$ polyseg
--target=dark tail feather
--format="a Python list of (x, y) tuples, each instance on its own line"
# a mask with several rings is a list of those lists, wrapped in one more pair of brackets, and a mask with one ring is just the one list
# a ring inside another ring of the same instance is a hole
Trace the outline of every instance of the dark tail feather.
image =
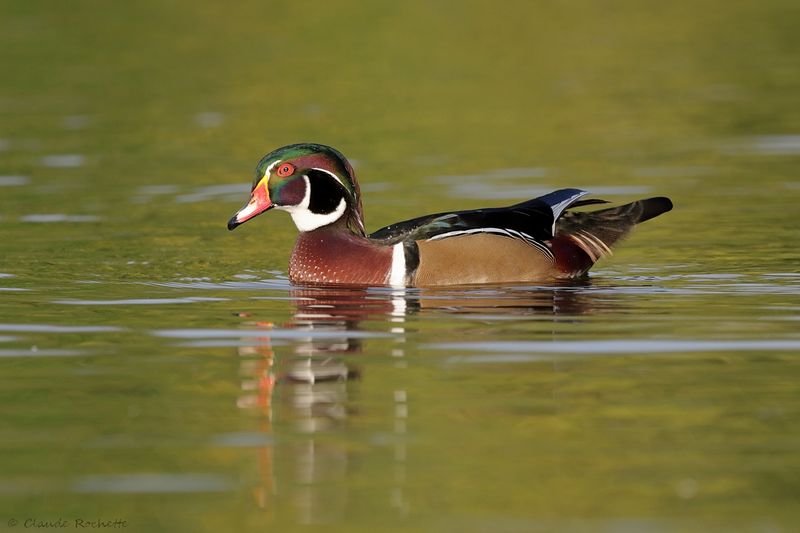
[(664, 197), (656, 197), (634, 202), (638, 204), (642, 204), (642, 215), (636, 222), (636, 224), (649, 220), (671, 210), (673, 207), (672, 201), (668, 198)]
[(557, 220), (555, 236), (552, 242), (552, 248), (558, 267), (569, 276), (581, 276), (600, 258), (612, 253), (611, 249), (614, 244), (629, 234), (635, 225), (653, 218), (672, 209), (672, 203), (667, 197), (656, 197), (637, 201), (621, 206), (588, 212), (566, 212)]

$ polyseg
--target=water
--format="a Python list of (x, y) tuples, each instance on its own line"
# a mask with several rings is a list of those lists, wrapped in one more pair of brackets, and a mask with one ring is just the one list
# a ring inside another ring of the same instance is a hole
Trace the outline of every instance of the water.
[[(121, 4), (4, 2), (0, 8), (0, 62), (7, 73), (0, 87), (0, 523), (11, 529), (82, 520), (132, 531), (293, 530), (311, 524), (337, 531), (792, 531), (797, 527), (800, 486), (800, 272), (797, 267), (800, 134), (797, 7), (778, 1), (655, 5), (505, 4), (407, 2), (393, 6), (344, 2), (335, 6), (242, 2), (235, 11), (210, 2)], [(295, 231), (287, 215), (272, 212), (230, 234), (224, 223), (245, 202), (252, 169), (262, 154), (278, 146), (304, 140), (333, 144), (351, 158), (361, 179), (368, 229), (429, 212), (510, 203), (560, 187), (579, 186), (615, 202), (667, 194), (676, 210), (645, 224), (583, 283), (563, 286), (490, 286), (436, 290), (292, 288), (285, 276)]]

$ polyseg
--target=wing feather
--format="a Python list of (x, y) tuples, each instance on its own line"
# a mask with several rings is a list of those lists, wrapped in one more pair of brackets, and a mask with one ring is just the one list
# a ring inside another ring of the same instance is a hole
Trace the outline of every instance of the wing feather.
[(429, 239), (440, 239), (462, 235), (484, 233), (501, 235), (511, 238), (521, 240), (551, 255), (547, 242), (552, 239), (554, 223), (566, 208), (573, 204), (587, 192), (576, 189), (562, 189), (534, 199), (507, 207), (480, 209), (428, 215), (393, 224), (378, 230), (370, 235), (371, 239), (376, 240), (388, 245), (403, 241), (417, 241)]

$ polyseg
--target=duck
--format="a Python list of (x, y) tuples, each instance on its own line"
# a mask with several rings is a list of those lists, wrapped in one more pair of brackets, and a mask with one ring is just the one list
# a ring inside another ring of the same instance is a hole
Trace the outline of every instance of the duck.
[(544, 283), (583, 278), (598, 260), (611, 254), (614, 245), (629, 234), (635, 226), (671, 210), (673, 206), (670, 198), (656, 197), (638, 200), (621, 206), (583, 209), (609, 203), (604, 200), (585, 197), (589, 192), (575, 188), (565, 188), (509, 206), (436, 213), (398, 222), (368, 234), (365, 228), (360, 188), (351, 164), (338, 150), (323, 144), (301, 143), (281, 147), (267, 154), (257, 164), (249, 200), (227, 223), (229, 231), (273, 208), (288, 212), (299, 232), (289, 261), (288, 276), (293, 285), (322, 285), (412, 287), (522, 283)]

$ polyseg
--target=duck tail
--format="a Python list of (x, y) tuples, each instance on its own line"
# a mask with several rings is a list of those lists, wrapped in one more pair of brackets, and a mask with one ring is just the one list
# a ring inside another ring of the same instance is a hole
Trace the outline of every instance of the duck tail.
[[(665, 197), (654, 197), (633, 202), (621, 206), (585, 212), (566, 211), (556, 220), (552, 249), (558, 267), (567, 277), (578, 277), (584, 274), (602, 257), (612, 254), (612, 246), (630, 233), (634, 226), (671, 210), (673, 206), (671, 200)], [(569, 209), (603, 202), (595, 200), (584, 200), (572, 204)]]

